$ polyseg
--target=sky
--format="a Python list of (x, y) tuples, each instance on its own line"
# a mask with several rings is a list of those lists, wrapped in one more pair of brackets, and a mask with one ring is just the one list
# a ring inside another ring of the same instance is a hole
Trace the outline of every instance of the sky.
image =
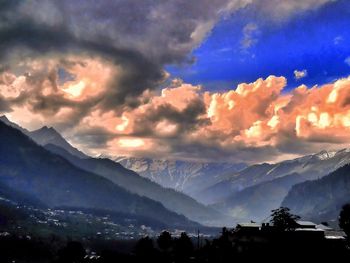
[(121, 155), (206, 161), (225, 161), (255, 163), (262, 162), (274, 162), (320, 151), (348, 147), (350, 140), (350, 19), (350, 2), (346, 0), (191, 0), (136, 0), (100, 1), (0, 0), (0, 113), (28, 129), (37, 129), (44, 125), (56, 128), (75, 146), (91, 155), (105, 155), (113, 157)]
[[(220, 21), (213, 29), (209, 37), (202, 42), (200, 46), (191, 53), (196, 59), (196, 63), (189, 66), (180, 66), (172, 65), (167, 68), (171, 73), (180, 77), (186, 82), (203, 85), (209, 89), (227, 90), (242, 82), (252, 82), (261, 77), (265, 78), (270, 75), (285, 76), (288, 80), (288, 87), (284, 90), (289, 90), (301, 84), (306, 84), (311, 86), (324, 84), (348, 75), (350, 58), (346, 61), (350, 54), (349, 5), (348, 1), (328, 1), (309, 1), (313, 2), (326, 2), (315, 9), (311, 8), (301, 12), (296, 12), (289, 17), (284, 14), (274, 17), (278, 13), (269, 15), (258, 12), (259, 7), (255, 5), (248, 5), (227, 18)], [(295, 75), (295, 71), (303, 74)]]

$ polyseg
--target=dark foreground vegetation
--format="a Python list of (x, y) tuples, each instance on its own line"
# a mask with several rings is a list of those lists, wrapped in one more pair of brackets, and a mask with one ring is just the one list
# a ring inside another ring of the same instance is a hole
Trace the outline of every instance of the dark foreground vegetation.
[(44, 239), (8, 235), (0, 237), (0, 262), (60, 262), (64, 263), (75, 262), (196, 262), (244, 262), (255, 259), (268, 259), (273, 262), (281, 259), (292, 259), (296, 260), (332, 258), (332, 260), (350, 258), (349, 251), (345, 243), (314, 239), (303, 238), (292, 233), (275, 233), (255, 236), (251, 239), (237, 235), (232, 231), (224, 230), (218, 238), (211, 240), (201, 240), (198, 245), (196, 240), (190, 239), (184, 232), (180, 237), (172, 238), (168, 232), (164, 232), (156, 239), (145, 237), (137, 241), (113, 241), (99, 240), (69, 241), (60, 239), (54, 236)]
[[(315, 230), (305, 229), (301, 231), (297, 227), (297, 216), (291, 214), (288, 208), (283, 207), (272, 211), (270, 222), (263, 224), (259, 229), (254, 222), (238, 225), (233, 229), (223, 228), (217, 238), (207, 239), (200, 235), (191, 238), (184, 232), (179, 235), (173, 236), (170, 232), (164, 231), (156, 238), (144, 237), (138, 240), (107, 240), (102, 237), (98, 238), (83, 238), (76, 240), (55, 235), (49, 235), (45, 237), (35, 237), (28, 235), (13, 234), (6, 232), (0, 232), (0, 262), (55, 262), (59, 263), (100, 262), (186, 262), (245, 262), (253, 260), (267, 260), (271, 262), (288, 261), (292, 260), (296, 262), (308, 260), (312, 262), (322, 261), (327, 258), (333, 262), (345, 262), (350, 258), (349, 239), (343, 238), (327, 238), (324, 232)], [(339, 224), (348, 237), (350, 233), (350, 205), (344, 205), (339, 217)]]

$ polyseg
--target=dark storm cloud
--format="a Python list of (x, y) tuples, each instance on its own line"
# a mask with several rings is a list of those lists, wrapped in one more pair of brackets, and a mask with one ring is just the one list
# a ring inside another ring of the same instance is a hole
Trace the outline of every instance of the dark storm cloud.
[(115, 134), (101, 127), (83, 127), (77, 131), (72, 139), (74, 143), (80, 144), (90, 149), (100, 149), (107, 146), (107, 143), (111, 140), (117, 137)]
[(156, 107), (150, 110), (141, 117), (143, 118), (138, 118), (135, 123), (135, 132), (131, 135), (138, 136), (151, 136), (155, 133), (154, 129), (156, 125), (160, 122), (165, 120), (173, 124), (177, 125), (176, 133), (169, 135), (165, 137), (180, 137), (185, 134), (194, 130), (195, 130), (204, 125), (208, 125), (210, 121), (207, 117), (203, 116), (206, 114), (206, 107), (203, 101), (199, 99), (193, 99), (184, 109), (180, 110), (170, 104), (163, 104)]
[[(3, 39), (0, 43), (0, 58), (4, 58), (9, 52), (14, 52), (18, 48), (30, 48), (30, 53), (25, 54), (33, 57), (42, 55), (43, 53), (58, 52), (66, 52), (87, 53), (102, 56), (111, 60), (117, 65), (121, 65), (126, 73), (122, 77), (117, 83), (113, 83), (118, 87), (111, 87), (102, 105), (107, 109), (111, 109), (113, 106), (123, 104), (128, 96), (137, 96), (147, 88), (155, 88), (159, 82), (164, 78), (161, 66), (153, 63), (136, 51), (121, 49), (105, 44), (77, 39), (74, 35), (60, 28), (54, 29), (50, 27), (42, 26), (27, 21), (23, 21), (10, 28), (0, 30), (0, 39)], [(54, 80), (53, 85), (57, 85)]]
[(11, 111), (10, 103), (4, 98), (0, 95), (0, 112), (7, 112)]
[[(145, 89), (155, 89), (165, 78), (163, 67), (165, 63), (179, 63), (186, 60), (188, 53), (205, 37), (219, 17), (225, 11), (233, 10), (243, 5), (245, 1), (214, 0), (186, 1), (182, 0), (170, 1), (159, 1), (151, 0), (139, 1), (133, 0), (107, 1), (42, 1), (28, 0), (26, 1), (0, 1), (0, 58), (2, 67), (16, 67), (16, 63), (24, 58), (45, 56), (54, 57), (60, 54), (79, 54), (102, 57), (123, 68), (123, 73), (110, 83), (110, 87), (103, 97), (96, 98), (95, 103), (102, 111), (115, 110), (122, 106), (136, 107), (140, 104), (137, 98)], [(38, 96), (32, 100), (32, 110), (44, 110), (41, 114), (55, 114), (59, 108), (69, 105), (66, 99), (49, 96)], [(52, 85), (56, 85), (57, 79), (52, 79)], [(85, 103), (79, 104), (85, 109)]]

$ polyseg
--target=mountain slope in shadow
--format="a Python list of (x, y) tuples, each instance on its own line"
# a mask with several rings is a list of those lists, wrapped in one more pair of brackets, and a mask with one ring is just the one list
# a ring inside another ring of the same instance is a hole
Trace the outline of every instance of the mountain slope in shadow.
[(342, 167), (322, 178), (317, 180), (308, 181), (294, 185), (281, 204), (290, 208), (292, 212), (297, 213), (302, 216), (317, 221), (336, 221), (341, 208), (345, 204), (350, 202), (350, 166), (349, 164)]
[(62, 157), (48, 151), (34, 142), (20, 131), (0, 122), (0, 160), (0, 183), (8, 188), (22, 193), (28, 195), (50, 207), (55, 207), (59, 206), (72, 207), (95, 208), (139, 215), (157, 219), (168, 225), (176, 226), (189, 225), (197, 225), (183, 216), (167, 210), (162, 204), (151, 199), (133, 194), (108, 180), (93, 173), (85, 171), (76, 167)]
[(249, 221), (251, 220), (259, 222), (264, 221), (271, 214), (271, 210), (275, 209), (281, 206), (282, 201), (292, 187), (292, 186), (306, 180), (300, 175), (296, 173), (288, 175), (282, 177), (243, 189), (242, 191), (236, 192), (224, 200), (223, 202), (213, 205), (217, 209), (230, 215), (238, 221)]
[(266, 163), (252, 165), (236, 173), (223, 176), (224, 180), (206, 189), (200, 193), (195, 198), (205, 198), (209, 204), (213, 204), (221, 202), (230, 197), (229, 196), (246, 188), (293, 174), (299, 174), (302, 179), (298, 182), (309, 180), (313, 180), (324, 176), (344, 165), (350, 163), (350, 149), (343, 149), (338, 151), (326, 151), (324, 150), (318, 153), (301, 157), (272, 164)]
[(0, 118), (0, 119), (7, 124), (23, 132), (37, 143), (43, 146), (50, 151), (61, 156), (70, 162), (75, 166), (87, 171), (104, 177), (125, 189), (133, 193), (150, 198), (163, 204), (168, 209), (177, 213), (184, 215), (190, 219), (201, 223), (205, 225), (217, 226), (228, 225), (232, 223), (231, 217), (226, 216), (209, 207), (199, 203), (194, 199), (184, 194), (171, 189), (164, 188), (148, 179), (141, 176), (117, 163), (106, 158), (92, 158), (82, 153), (71, 145), (53, 128), (49, 128), (45, 126), (40, 129), (31, 132), (8, 120), (5, 115)]
[(122, 165), (106, 158), (94, 158), (82, 159), (70, 154), (62, 148), (52, 144), (50, 144), (45, 146), (48, 150), (65, 158), (79, 168), (86, 170), (107, 178), (116, 184), (132, 192), (152, 199), (160, 202), (168, 209), (184, 215), (190, 219), (205, 225), (218, 226), (226, 225), (232, 223), (232, 219), (211, 208), (199, 203), (192, 198), (184, 194), (171, 189), (164, 188), (148, 179), (141, 177), (136, 173), (123, 167)]

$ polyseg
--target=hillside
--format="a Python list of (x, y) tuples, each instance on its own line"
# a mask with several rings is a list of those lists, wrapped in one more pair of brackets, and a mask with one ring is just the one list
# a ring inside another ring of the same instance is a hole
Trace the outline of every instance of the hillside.
[(336, 220), (342, 205), (350, 202), (350, 165), (346, 165), (318, 180), (309, 181), (293, 186), (283, 201), (282, 205), (290, 208), (294, 212), (304, 217), (319, 221)]
[(18, 125), (9, 121), (4, 115), (3, 117), (6, 123), (10, 126), (23, 131), (36, 142), (52, 152), (59, 155), (78, 167), (86, 171), (102, 176), (133, 193), (150, 198), (161, 203), (170, 210), (184, 215), (188, 218), (206, 225), (218, 226), (231, 224), (232, 220), (230, 217), (226, 216), (211, 208), (207, 207), (188, 196), (175, 190), (164, 188), (148, 179), (141, 176), (117, 163), (106, 158), (92, 158), (87, 156), (72, 146), (53, 128), (49, 128), (45, 126), (33, 132), (29, 132)]
[(7, 140), (0, 140), (0, 183), (13, 190), (29, 195), (50, 207), (64, 206), (69, 207), (95, 208), (140, 215), (156, 219), (166, 224), (175, 225), (182, 225), (195, 224), (191, 222), (184, 217), (168, 210), (161, 204), (150, 199), (133, 194), (114, 184), (110, 181), (98, 175), (79, 169), (63, 158), (48, 151), (34, 142), (18, 130), (0, 122), (0, 137)]
[(286, 176), (245, 188), (242, 191), (236, 192), (224, 200), (224, 201), (212, 206), (215, 208), (235, 218), (235, 220), (241, 222), (253, 220), (254, 221), (260, 222), (267, 218), (271, 214), (271, 210), (278, 208), (292, 186), (299, 182), (305, 180), (298, 174), (294, 173)]
[(222, 202), (231, 195), (244, 189), (261, 183), (270, 181), (295, 173), (300, 175), (301, 179), (299, 182), (320, 178), (350, 162), (350, 153), (349, 148), (337, 151), (322, 151), (316, 154), (304, 156), (296, 159), (288, 160), (273, 164), (266, 163), (253, 165), (233, 174), (227, 174), (225, 179), (213, 186), (206, 189), (197, 195), (195, 196), (198, 198), (206, 198), (207, 202), (211, 204)]
[(63, 148), (70, 153), (78, 157), (83, 158), (88, 158), (85, 154), (74, 147), (63, 138), (61, 134), (56, 131), (53, 127), (49, 127), (45, 126), (39, 129), (32, 131), (30, 131), (11, 121), (4, 115), (0, 116), (0, 121), (1, 121), (9, 126), (21, 131), (24, 134), (28, 136), (32, 139), (38, 144), (43, 146), (47, 144), (53, 144), (59, 146)]
[(63, 149), (54, 145), (50, 144), (45, 147), (50, 151), (62, 156), (76, 166), (104, 177), (107, 178), (116, 184), (132, 192), (152, 199), (160, 202), (167, 208), (171, 210), (184, 215), (190, 219), (201, 223), (207, 225), (219, 226), (229, 224), (232, 222), (230, 218), (220, 213), (215, 210), (197, 202), (196, 200), (184, 194), (171, 189), (167, 189), (147, 179), (140, 176), (136, 173), (123, 167), (122, 165), (106, 158), (94, 158), (82, 159), (70, 154)]
[(89, 158), (85, 154), (74, 147), (65, 140), (54, 128), (45, 126), (41, 128), (40, 129), (29, 132), (28, 135), (29, 136), (38, 144), (43, 146), (49, 144), (53, 144), (59, 146), (63, 148), (68, 152), (80, 158)]

